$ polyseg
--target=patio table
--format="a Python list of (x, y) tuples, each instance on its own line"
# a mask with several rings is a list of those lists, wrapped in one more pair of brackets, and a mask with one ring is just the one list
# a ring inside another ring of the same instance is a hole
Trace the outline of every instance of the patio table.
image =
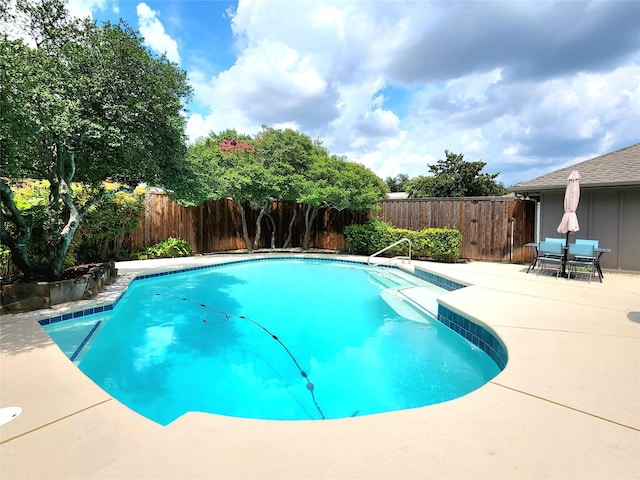
[[(599, 248), (594, 248), (594, 254), (597, 254), (595, 263), (596, 269), (600, 283), (602, 283), (604, 275), (601, 268), (600, 261), (601, 256), (605, 253), (612, 253), (610, 248)], [(527, 272), (528, 274), (530, 270), (535, 268), (538, 258), (538, 248), (539, 244), (536, 242), (532, 242), (525, 244), (525, 246), (531, 248), (533, 252), (533, 256), (528, 266), (526, 274)], [(565, 246), (563, 246), (563, 277), (565, 272), (566, 257), (568, 248)]]
[(600, 257), (605, 253), (611, 253), (611, 249), (609, 248), (594, 248), (594, 254), (597, 253), (596, 260), (595, 264), (599, 279), (600, 283), (602, 283), (603, 277), (603, 273), (600, 264)]
[(534, 242), (533, 242), (523, 245), (526, 247), (528, 247), (532, 249), (532, 253), (533, 255), (531, 260), (528, 266), (526, 273), (529, 273), (530, 270), (535, 268), (538, 258), (538, 243)]

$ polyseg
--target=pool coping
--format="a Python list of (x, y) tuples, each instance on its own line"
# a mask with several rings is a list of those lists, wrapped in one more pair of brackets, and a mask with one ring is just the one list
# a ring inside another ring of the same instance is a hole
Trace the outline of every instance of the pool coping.
[[(501, 336), (511, 355), (506, 369), (489, 384), (460, 399), (428, 407), (338, 421), (312, 422), (253, 421), (196, 413), (187, 414), (166, 427), (157, 427), (112, 399), (84, 377), (54, 344), (39, 334), (33, 323), (43, 313), (2, 316), (1, 406), (15, 404), (25, 407), (22, 416), (0, 428), (1, 478), (185, 478), (364, 478), (499, 478), (637, 478), (640, 464), (639, 366), (640, 276), (607, 273), (603, 285), (524, 274), (526, 265), (474, 263), (454, 265), (413, 262), (437, 274), (472, 285), (440, 297), (447, 307), (488, 325)], [(151, 263), (117, 265), (123, 276), (179, 264), (178, 260), (161, 265)], [(220, 258), (196, 257), (182, 262), (224, 261)], [(64, 438), (65, 449), (46, 448), (57, 443)]]

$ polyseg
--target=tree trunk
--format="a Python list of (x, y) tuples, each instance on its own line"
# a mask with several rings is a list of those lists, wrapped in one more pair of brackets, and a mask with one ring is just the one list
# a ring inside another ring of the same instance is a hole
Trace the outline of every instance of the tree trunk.
[(61, 232), (55, 246), (52, 250), (52, 255), (49, 259), (49, 268), (54, 278), (60, 278), (64, 269), (64, 264), (70, 244), (81, 220), (80, 216), (77, 211), (70, 213), (69, 219)]
[(252, 244), (249, 237), (247, 224), (245, 212), (242, 203), (234, 198), (233, 202), (239, 210), (241, 216), (243, 235), (247, 250), (250, 252), (252, 251)]
[(263, 217), (267, 214), (270, 209), (271, 199), (265, 201), (265, 204), (261, 207), (258, 216), (256, 220), (256, 234), (254, 240), (254, 249), (258, 249), (262, 234), (262, 224), (261, 224)]
[(305, 214), (305, 229), (303, 245), (303, 250), (308, 250), (310, 241), (310, 234), (311, 226), (317, 215), (319, 207), (314, 207), (309, 205)]
[(31, 237), (31, 229), (17, 207), (10, 187), (4, 182), (0, 180), (0, 202), (5, 206), (9, 213), (8, 218), (15, 224), (17, 231), (16, 237), (12, 238), (5, 226), (5, 215), (0, 209), (0, 241), (10, 249), (13, 264), (28, 278), (36, 278), (45, 274), (44, 269), (34, 265), (28, 255), (27, 246)]
[(269, 213), (268, 212), (267, 217), (271, 225), (272, 230), (271, 233), (271, 237), (270, 248), (275, 250), (276, 246), (276, 237), (277, 227), (273, 216)]
[(295, 221), (297, 217), (298, 204), (294, 203), (293, 211), (290, 222), (289, 223), (288, 231), (288, 235), (284, 243), (283, 248), (287, 248), (290, 246), (292, 238), (293, 228)]
[(68, 212), (68, 218), (64, 226), (56, 237), (48, 256), (49, 268), (54, 278), (61, 277), (68, 249), (74, 235), (80, 223), (81, 217), (72, 199), (72, 191), (71, 184), (64, 179), (60, 179), (56, 186), (52, 185), (51, 187), (57, 197), (62, 199), (64, 206)]

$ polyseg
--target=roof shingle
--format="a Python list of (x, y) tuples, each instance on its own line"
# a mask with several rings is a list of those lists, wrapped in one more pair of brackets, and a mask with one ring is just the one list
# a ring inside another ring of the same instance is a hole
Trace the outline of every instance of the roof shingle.
[(554, 171), (528, 181), (520, 182), (510, 187), (509, 190), (515, 192), (562, 189), (566, 187), (567, 179), (572, 170), (577, 170), (581, 176), (580, 181), (581, 187), (627, 186), (640, 185), (640, 142), (633, 145)]

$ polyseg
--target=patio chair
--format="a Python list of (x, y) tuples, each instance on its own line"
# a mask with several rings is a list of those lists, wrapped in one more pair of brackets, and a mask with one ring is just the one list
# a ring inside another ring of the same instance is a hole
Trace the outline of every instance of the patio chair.
[(594, 249), (599, 247), (599, 242), (598, 240), (584, 239), (576, 239), (575, 242), (577, 244), (588, 244), (593, 245)]
[[(599, 245), (599, 241), (597, 240), (583, 239), (576, 239), (575, 243), (577, 244), (592, 245), (593, 245), (594, 249), (597, 249)], [(594, 254), (591, 256), (595, 256), (595, 252)]]
[(550, 242), (559, 243), (563, 246), (566, 247), (566, 238), (546, 237), (545, 240), (546, 242)]
[(589, 283), (591, 282), (596, 266), (597, 259), (594, 253), (594, 248), (593, 244), (581, 243), (576, 243), (574, 244), (569, 244), (566, 264), (568, 273), (567, 278), (570, 279), (572, 272), (575, 276), (578, 272), (578, 268), (582, 268), (584, 271), (589, 273)]
[(562, 250), (563, 246), (561, 242), (552, 242), (544, 241), (539, 243), (537, 260), (538, 266), (537, 276), (541, 271), (553, 266), (556, 268), (556, 277), (559, 276), (562, 266), (563, 254)]

